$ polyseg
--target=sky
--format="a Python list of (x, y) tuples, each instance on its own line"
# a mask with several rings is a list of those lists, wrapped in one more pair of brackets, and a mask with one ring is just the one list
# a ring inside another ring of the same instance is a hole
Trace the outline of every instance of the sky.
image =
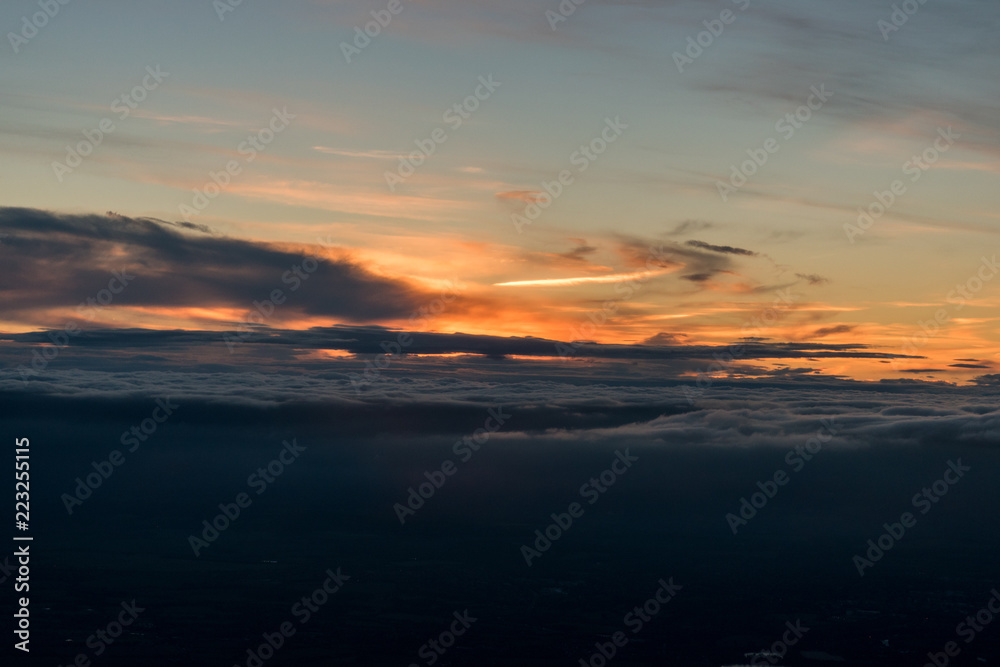
[[(915, 378), (964, 384), (997, 368), (997, 187), (997, 13), (990, 2), (928, 1), (909, 15), (884, 2), (598, 2), (455, 2), (451, 1), (242, 3), (71, 2), (40, 22), (33, 2), (6, 3), (0, 18), (9, 31), (3, 63), (1, 192), (0, 253), (12, 270), (0, 288), (14, 306), (0, 315), (0, 328), (13, 334), (66, 326), (234, 332), (276, 288), (288, 298), (257, 325), (285, 330), (368, 325), (417, 331), (632, 345), (726, 346), (748, 336), (782, 344), (843, 346), (888, 355), (769, 359), (724, 373), (803, 372), (864, 380)], [(122, 269), (136, 277), (104, 307), (80, 311)], [(292, 293), (285, 273), (308, 256), (321, 262), (315, 279)]]
[[(7, 0), (0, 13), (0, 431), (31, 444), (33, 651), (47, 664), (75, 664), (124, 599), (149, 607), (143, 620), (101, 658), (102, 664), (254, 664), (253, 645), (289, 618), (288, 607), (341, 565), (352, 578), (270, 664), (367, 664), (411, 664), (461, 604), (483, 619), (441, 664), (585, 664), (632, 607), (672, 576), (685, 587), (619, 662), (729, 665), (745, 662), (801, 619), (813, 628), (787, 661), (842, 658), (858, 665), (907, 665), (954, 640), (956, 622), (981, 608), (995, 584), (1000, 423), (1000, 187), (1000, 11), (995, 0), (185, 0)], [(537, 538), (583, 497), (584, 514), (543, 553), (526, 557)], [(280, 471), (236, 518), (226, 518), (263, 466)], [(996, 658), (1000, 641), (993, 627), (961, 659)], [(205, 545), (210, 520), (229, 523)], [(0, 584), (15, 557), (0, 552)]]

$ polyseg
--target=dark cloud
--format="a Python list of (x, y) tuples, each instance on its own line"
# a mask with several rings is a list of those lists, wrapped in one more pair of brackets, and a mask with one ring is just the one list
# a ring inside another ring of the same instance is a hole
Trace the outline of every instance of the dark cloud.
[(288, 301), (275, 311), (278, 322), (286, 316), (332, 316), (357, 321), (407, 316), (433, 296), (397, 280), (374, 275), (355, 262), (341, 249), (331, 247), (334, 257), (326, 257), (306, 280), (295, 276), (293, 267), (301, 267), (306, 256), (319, 250), (319, 246), (298, 250), (213, 235), (208, 228), (179, 224), (185, 231), (196, 230), (199, 234), (182, 233), (177, 225), (146, 218), (130, 218), (118, 215), (71, 215), (19, 208), (1, 208), (0, 230), (9, 235), (0, 247), (0, 257), (5, 269), (0, 275), (0, 294), (7, 317), (32, 321), (32, 313), (60, 307), (72, 308), (106, 288), (114, 272), (123, 270), (135, 276), (126, 289), (113, 299), (115, 305), (154, 307), (210, 307), (250, 309), (254, 301), (265, 301), (276, 288), (282, 290)]
[(836, 326), (825, 327), (815, 330), (812, 334), (813, 337), (824, 337), (828, 335), (843, 333), (848, 333), (854, 330), (857, 327), (853, 325), (834, 325)]
[[(188, 371), (224, 370), (247, 365), (277, 370), (310, 369), (338, 370), (341, 378), (364, 370), (365, 364), (402, 339), (408, 343), (392, 361), (394, 370), (408, 365), (418, 373), (437, 366), (440, 359), (405, 361), (415, 355), (465, 354), (476, 358), (472, 361), (456, 362), (447, 368), (459, 367), (473, 376), (498, 371), (497, 361), (508, 357), (539, 358), (539, 362), (509, 362), (505, 372), (545, 375), (587, 373), (577, 362), (585, 359), (608, 364), (643, 363), (640, 368), (629, 367), (628, 374), (686, 383), (682, 374), (702, 372), (718, 355), (737, 354), (741, 363), (759, 359), (794, 359), (847, 358), (874, 359), (919, 358), (873, 350), (863, 344), (777, 343), (745, 338), (735, 353), (732, 346), (667, 344), (613, 345), (562, 342), (532, 337), (506, 337), (459, 333), (446, 334), (396, 331), (382, 327), (337, 326), (285, 331), (261, 326), (231, 349), (224, 339), (226, 332), (178, 330), (171, 331), (142, 329), (88, 330), (66, 338), (51, 368), (75, 367), (91, 369), (178, 368)], [(23, 369), (32, 363), (33, 353), (52, 342), (50, 332), (5, 334), (0, 342), (0, 360), (10, 381), (20, 383)], [(360, 359), (317, 358), (317, 351), (337, 351), (359, 355)], [(548, 362), (543, 360), (566, 355), (564, 362)]]
[(158, 352), (145, 367), (101, 348), (104, 365), (88, 368), (76, 358), (57, 359), (52, 368), (26, 384), (5, 374), (0, 377), (0, 400), (12, 416), (43, 420), (59, 414), (65, 422), (86, 426), (112, 416), (126, 425), (146, 416), (155, 397), (168, 397), (184, 406), (178, 420), (198, 429), (293, 424), (298, 431), (320, 433), (334, 425), (338, 434), (347, 437), (405, 436), (412, 441), (431, 435), (461, 433), (480, 420), (487, 407), (501, 405), (517, 416), (503, 432), (507, 438), (518, 432), (558, 444), (571, 432), (581, 447), (590, 442), (707, 445), (774, 448), (791, 446), (815, 433), (820, 419), (834, 417), (843, 425), (838, 447), (879, 447), (891, 444), (937, 446), (941, 443), (969, 443), (1000, 447), (1000, 413), (997, 383), (963, 387), (942, 383), (908, 381), (858, 382), (816, 375), (809, 368), (780, 368), (776, 373), (745, 379), (715, 379), (691, 401), (689, 392), (697, 386), (692, 377), (669, 376), (670, 363), (649, 362), (640, 368), (610, 360), (590, 365), (491, 360), (487, 358), (395, 359), (362, 392), (355, 391), (350, 375), (362, 369), (358, 360), (333, 359), (311, 363), (301, 360), (285, 365), (255, 364), (247, 356), (210, 367), (186, 366), (176, 358), (177, 336), (157, 333), (157, 345), (143, 345), (141, 353)]
[(660, 332), (655, 335), (644, 340), (642, 343), (646, 345), (683, 345), (688, 338), (687, 334), (679, 333)]
[[(737, 257), (760, 257), (758, 253), (737, 247), (713, 245), (699, 241), (690, 241), (683, 243), (658, 241), (618, 235), (619, 245), (618, 250), (624, 258), (627, 265), (634, 268), (644, 268), (650, 260), (651, 254), (655, 249), (660, 255), (659, 265), (670, 268), (681, 267), (686, 273), (680, 277), (690, 283), (703, 283), (718, 274), (725, 273), (741, 275), (733, 261)], [(772, 291), (783, 286), (758, 285), (750, 288), (759, 291)]]
[(580, 245), (565, 253), (560, 253), (559, 256), (568, 259), (578, 261), (588, 261), (587, 256), (595, 253), (598, 249), (597, 247), (588, 245), (584, 242), (581, 241)]
[(758, 253), (748, 250), (736, 247), (724, 245), (714, 245), (704, 242), (696, 240), (690, 240), (685, 243), (690, 246), (722, 254), (729, 254), (756, 257)]
[(795, 273), (796, 277), (807, 281), (809, 284), (814, 285), (825, 284), (831, 281), (827, 278), (823, 277), (816, 274), (809, 274)]

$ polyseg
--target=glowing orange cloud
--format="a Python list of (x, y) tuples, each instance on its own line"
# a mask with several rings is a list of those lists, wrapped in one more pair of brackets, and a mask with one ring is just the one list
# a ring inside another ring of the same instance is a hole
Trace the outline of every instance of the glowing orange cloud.
[(602, 276), (593, 276), (555, 279), (544, 279), (495, 283), (494, 286), (502, 286), (506, 287), (517, 286), (569, 286), (590, 283), (610, 283), (638, 279), (643, 279), (671, 272), (673, 269), (664, 268), (653, 271), (648, 271), (614, 274)]

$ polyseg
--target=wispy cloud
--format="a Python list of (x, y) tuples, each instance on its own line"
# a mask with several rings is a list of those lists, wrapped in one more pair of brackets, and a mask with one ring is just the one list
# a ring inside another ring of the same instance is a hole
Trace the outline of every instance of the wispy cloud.
[(674, 270), (665, 268), (651, 271), (646, 271), (627, 273), (621, 273), (602, 276), (590, 276), (565, 278), (512, 281), (494, 284), (495, 286), (508, 287), (539, 286), (569, 286), (593, 283), (614, 283), (632, 280), (644, 280), (654, 276), (663, 275)]
[(313, 150), (321, 153), (345, 157), (349, 157), (371, 159), (384, 159), (389, 160), (402, 158), (407, 156), (405, 154), (396, 152), (379, 150), (359, 151), (339, 149), (323, 146), (312, 146)]

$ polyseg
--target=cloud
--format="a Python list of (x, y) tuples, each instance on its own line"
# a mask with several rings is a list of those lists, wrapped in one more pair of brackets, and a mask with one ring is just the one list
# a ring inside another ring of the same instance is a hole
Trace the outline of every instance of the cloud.
[[(72, 309), (107, 286), (115, 272), (124, 270), (135, 277), (114, 299), (113, 307), (231, 309), (246, 312), (255, 301), (267, 300), (274, 290), (282, 290), (288, 301), (274, 314), (278, 321), (293, 316), (327, 316), (354, 322), (404, 317), (434, 296), (401, 280), (375, 275), (356, 263), (344, 248), (315, 246), (297, 249), (212, 235), (208, 228), (116, 215), (74, 215), (19, 208), (0, 208), (0, 232), (8, 234), (0, 250), (5, 270), (0, 276), (0, 296), (5, 304), (5, 317), (29, 322), (43, 320), (51, 309)], [(308, 254), (323, 258), (313, 272), (307, 274), (301, 267)]]
[(685, 275), (681, 277), (683, 280), (687, 280), (693, 282), (704, 282), (708, 280), (712, 277), (713, 273), (700, 273), (696, 274)]
[(713, 252), (725, 254), (742, 255), (744, 256), (757, 257), (758, 253), (748, 250), (732, 246), (718, 245), (714, 245), (704, 242), (696, 240), (688, 240), (686, 245), (699, 248)]
[(823, 277), (816, 274), (809, 274), (795, 273), (796, 277), (807, 281), (811, 285), (816, 285), (825, 284), (830, 282), (828, 278)]
[(592, 283), (619, 283), (627, 281), (643, 280), (653, 276), (669, 273), (669, 269), (659, 269), (655, 270), (597, 276), (591, 276), (513, 281), (495, 283), (495, 286), (506, 287), (541, 286), (568, 286)]
[(586, 257), (597, 252), (598, 248), (594, 246), (588, 245), (583, 240), (579, 240), (579, 244), (571, 250), (565, 253), (560, 253), (561, 257), (572, 260), (587, 261)]
[(533, 266), (542, 266), (554, 269), (563, 269), (574, 272), (585, 271), (597, 274), (613, 273), (613, 268), (594, 262), (590, 259), (600, 251), (598, 247), (587, 243), (585, 239), (569, 239), (577, 245), (566, 252), (525, 252), (522, 256), (524, 260)]
[[(250, 428), (272, 423), (294, 424), (297, 431), (326, 432), (335, 423), (337, 437), (374, 437), (383, 432), (414, 439), (434, 434), (464, 432), (490, 405), (502, 405), (517, 416), (504, 433), (530, 433), (540, 441), (559, 442), (565, 433), (575, 433), (581, 447), (590, 442), (642, 443), (646, 446), (684, 445), (771, 449), (791, 446), (814, 434), (821, 418), (835, 417), (843, 426), (838, 447), (877, 447), (902, 444), (937, 446), (944, 442), (1000, 446), (1000, 410), (996, 405), (998, 376), (976, 386), (958, 387), (944, 383), (913, 381), (858, 382), (807, 373), (809, 369), (789, 368), (747, 379), (715, 379), (693, 404), (687, 398), (695, 379), (676, 372), (684, 359), (710, 360), (719, 348), (696, 346), (582, 346), (580, 356), (597, 362), (526, 360), (524, 355), (553, 355), (552, 341), (528, 338), (499, 339), (466, 335), (413, 334), (412, 355), (394, 355), (388, 367), (358, 394), (350, 376), (363, 371), (363, 359), (333, 358), (318, 360), (301, 354), (304, 349), (337, 346), (366, 354), (381, 353), (380, 341), (396, 339), (391, 330), (339, 327), (303, 332), (274, 332), (242, 347), (239, 355), (228, 355), (216, 332), (115, 331), (87, 332), (62, 351), (50, 368), (25, 384), (10, 373), (0, 374), (0, 401), (21, 418), (61, 416), (69, 423), (85, 425), (115, 412), (124, 424), (145, 416), (154, 397), (169, 396), (183, 405), (183, 420), (198, 428)], [(747, 360), (782, 355), (860, 354), (840, 346), (757, 346), (748, 346)], [(17, 347), (46, 340), (44, 334), (6, 335)], [(462, 351), (478, 356), (434, 358), (413, 355)], [(517, 359), (501, 359), (497, 352), (515, 352)], [(269, 354), (278, 347), (299, 356)], [(11, 343), (4, 343), (0, 352), (6, 362)], [(620, 360), (646, 360), (639, 367)]]
[(511, 190), (498, 192), (494, 196), (499, 200), (506, 202), (519, 202), (525, 204), (529, 204), (537, 202), (543, 193), (541, 191), (525, 190)]
[(836, 326), (824, 327), (816, 330), (812, 333), (812, 337), (817, 337), (815, 338), (823, 337), (834, 334), (848, 333), (854, 330), (857, 327), (853, 325), (834, 325)]
[(685, 344), (685, 341), (689, 338), (686, 334), (680, 333), (659, 332), (641, 342), (645, 345), (676, 345)]
[[(66, 347), (60, 349), (58, 364), (94, 368), (135, 367), (168, 368), (177, 363), (184, 369), (254, 366), (283, 368), (364, 369), (364, 361), (313, 355), (313, 351), (341, 351), (356, 355), (383, 355), (387, 343), (405, 339), (410, 341), (394, 366), (415, 355), (475, 355), (461, 364), (473, 376), (496, 368), (486, 361), (514, 357), (527, 360), (516, 364), (519, 373), (563, 373), (572, 359), (619, 361), (644, 361), (644, 368), (632, 368), (630, 372), (687, 383), (686, 374), (703, 370), (720, 355), (729, 354), (727, 346), (673, 344), (668, 347), (587, 343), (574, 345), (572, 357), (561, 358), (557, 341), (534, 337), (507, 337), (462, 333), (407, 332), (376, 326), (339, 326), (286, 330), (257, 326), (255, 335), (238, 347), (238, 355), (231, 354), (223, 343), (223, 332), (209, 331), (129, 329), (88, 330), (71, 337)], [(920, 358), (875, 350), (864, 344), (775, 343), (745, 338), (738, 358), (742, 361), (814, 358), (873, 359)], [(16, 366), (31, 361), (31, 349), (52, 342), (46, 331), (6, 334), (0, 342), (0, 358), (12, 379), (17, 377)], [(134, 357), (155, 352), (162, 358), (148, 362)]]
[(691, 282), (700, 283), (723, 271), (731, 271), (733, 266), (730, 257), (724, 254), (709, 252), (684, 244), (646, 240), (634, 237), (620, 237), (618, 250), (629, 266), (644, 267), (651, 263), (666, 267), (683, 269), (686, 273), (682, 278)]
[(381, 150), (371, 150), (361, 151), (342, 149), (338, 149), (322, 146), (312, 146), (313, 150), (321, 153), (346, 157), (354, 157), (368, 159), (393, 160), (407, 157), (403, 153)]
[[(996, 139), (998, 129), (997, 82), (985, 75), (984, 64), (1000, 56), (1000, 43), (988, 36), (996, 30), (997, 18), (988, 2), (948, 2), (920, 5), (920, 17), (884, 37), (877, 22), (888, 21), (893, 8), (857, 0), (845, 0), (836, 17), (828, 14), (816, 0), (794, 3), (786, 2), (756, 5), (746, 12), (744, 28), (756, 34), (753, 46), (731, 42), (725, 44), (732, 67), (708, 71), (686, 81), (695, 88), (731, 98), (749, 96), (794, 107), (804, 103), (811, 86), (825, 85), (834, 95), (821, 114), (886, 133), (897, 133), (904, 138), (925, 137), (933, 139), (938, 126), (952, 124), (962, 135), (962, 142), (994, 157), (1000, 153)], [(947, 77), (956, 93), (941, 98), (936, 87)], [(948, 62), (950, 74), (945, 78), (940, 63)], [(909, 118), (914, 122), (901, 126), (900, 118)]]

